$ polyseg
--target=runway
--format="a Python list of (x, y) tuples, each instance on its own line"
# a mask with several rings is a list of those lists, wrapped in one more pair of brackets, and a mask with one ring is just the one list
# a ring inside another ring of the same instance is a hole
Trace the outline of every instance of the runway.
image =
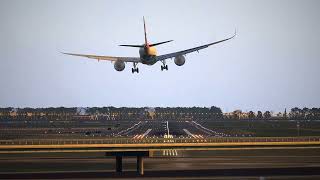
[[(134, 121), (88, 122), (77, 124), (52, 125), (47, 123), (39, 123), (26, 128), (19, 122), (9, 125), (4, 123), (5, 127), (0, 134), (1, 138), (0, 143), (2, 148), (10, 147), (10, 153), (0, 153), (0, 179), (60, 179), (64, 178), (83, 179), (92, 179), (115, 178), (124, 179), (128, 178), (185, 179), (303, 179), (320, 179), (320, 149), (318, 145), (318, 136), (294, 137), (283, 136), (275, 137), (255, 137), (251, 131), (253, 127), (258, 127), (259, 122), (246, 122), (240, 126), (229, 128), (227, 122), (185, 121), (148, 121)], [(144, 157), (144, 175), (142, 176), (136, 173), (136, 158), (123, 158), (123, 174), (115, 174), (115, 157), (106, 157), (104, 148), (116, 145), (123, 148), (134, 146), (158, 146), (152, 148), (152, 158)], [(37, 150), (37, 153), (24, 153), (15, 154), (14, 147), (55, 147), (54, 151), (50, 148), (50, 153), (46, 150), (41, 151)], [(207, 148), (187, 147), (188, 143), (198, 146), (202, 146), (206, 143), (211, 143), (214, 147)], [(242, 147), (246, 143), (251, 147)], [(87, 149), (75, 149), (83, 146)], [(63, 147), (70, 148), (65, 151)], [(234, 145), (231, 149), (228, 145)]]

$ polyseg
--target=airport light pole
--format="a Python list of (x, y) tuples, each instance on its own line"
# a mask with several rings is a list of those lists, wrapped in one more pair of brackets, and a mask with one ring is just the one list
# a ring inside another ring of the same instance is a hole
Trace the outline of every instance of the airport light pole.
[(168, 120), (167, 123), (167, 135), (169, 138), (169, 131)]
[(300, 124), (298, 120), (297, 123), (297, 136), (300, 136)]

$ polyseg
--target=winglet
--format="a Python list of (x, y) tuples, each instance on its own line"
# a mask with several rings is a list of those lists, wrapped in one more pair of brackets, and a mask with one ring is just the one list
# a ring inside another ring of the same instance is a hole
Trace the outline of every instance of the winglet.
[(70, 53), (66, 53), (61, 51), (59, 51), (61, 54), (70, 55)]
[(237, 36), (237, 29), (235, 27), (234, 35), (228, 38), (227, 39), (227, 40), (232, 39)]
[(237, 29), (235, 27), (235, 31), (234, 34), (232, 38), (236, 36), (237, 36)]

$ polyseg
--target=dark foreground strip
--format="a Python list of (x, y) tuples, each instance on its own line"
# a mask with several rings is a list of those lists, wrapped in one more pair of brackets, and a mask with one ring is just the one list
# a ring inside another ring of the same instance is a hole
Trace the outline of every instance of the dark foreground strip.
[(9, 174), (0, 173), (0, 179), (66, 179), (71, 178), (75, 179), (80, 178), (132, 178), (137, 177), (141, 178), (160, 177), (198, 177), (231, 176), (291, 176), (295, 176), (320, 175), (320, 167), (294, 167), (290, 168), (255, 168), (233, 169), (216, 169), (194, 170), (179, 170), (149, 171), (145, 171), (145, 175), (142, 176), (137, 174), (136, 172), (131, 171), (120, 173), (121, 174), (110, 172), (78, 172), (40, 173), (21, 173)]

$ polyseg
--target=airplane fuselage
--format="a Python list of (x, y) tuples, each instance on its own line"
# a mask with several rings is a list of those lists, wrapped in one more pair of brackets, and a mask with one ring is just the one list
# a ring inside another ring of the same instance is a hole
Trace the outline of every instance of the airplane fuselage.
[(141, 61), (142, 64), (151, 65), (155, 64), (157, 62), (156, 55), (157, 57), (157, 52), (155, 47), (149, 47), (148, 45), (144, 45), (144, 47), (142, 47), (139, 49), (139, 53)]

